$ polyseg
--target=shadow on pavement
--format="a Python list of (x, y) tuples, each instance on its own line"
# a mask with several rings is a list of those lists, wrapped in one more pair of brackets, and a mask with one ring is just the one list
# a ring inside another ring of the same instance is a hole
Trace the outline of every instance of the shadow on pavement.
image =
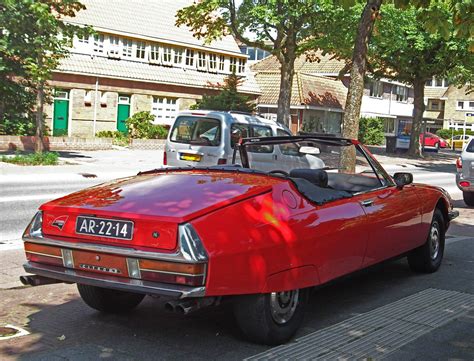
[[(73, 158), (80, 159), (84, 159), (93, 158), (91, 157), (83, 154), (79, 152), (69, 151), (52, 151), (59, 154), (59, 157), (64, 158), (75, 159)], [(4, 151), (0, 151), (0, 156), (5, 155), (12, 155), (19, 154), (23, 155), (35, 153), (31, 151), (26, 151), (2, 150)]]

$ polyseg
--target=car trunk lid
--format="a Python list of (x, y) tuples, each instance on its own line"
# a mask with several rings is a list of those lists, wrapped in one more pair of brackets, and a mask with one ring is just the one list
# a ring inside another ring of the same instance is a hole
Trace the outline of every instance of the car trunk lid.
[[(244, 172), (204, 170), (180, 170), (168, 171), (164, 170), (122, 179), (89, 188), (50, 202), (41, 207), (44, 213), (43, 220), (43, 231), (45, 235), (117, 245), (159, 248), (169, 250), (175, 249), (177, 242), (177, 225), (235, 202), (269, 191), (272, 185), (282, 181), (274, 177)], [(91, 235), (78, 232), (87, 217), (94, 220), (119, 224), (120, 229), (111, 231), (112, 235)], [(119, 237), (114, 236), (123, 230), (124, 224), (129, 221), (133, 222), (133, 232), (130, 240), (127, 236), (128, 229)]]

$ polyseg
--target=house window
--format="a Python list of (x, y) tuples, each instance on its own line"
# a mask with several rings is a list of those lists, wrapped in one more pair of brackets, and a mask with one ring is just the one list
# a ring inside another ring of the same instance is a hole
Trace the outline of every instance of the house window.
[(370, 95), (371, 97), (382, 98), (383, 96), (383, 83), (379, 81), (372, 81), (370, 84)]
[(93, 51), (94, 53), (101, 54), (104, 52), (104, 35), (102, 34), (96, 34), (95, 36), (94, 34)]
[(175, 118), (179, 111), (178, 102), (176, 98), (153, 97), (152, 109), (152, 113), (155, 117), (155, 123), (160, 124), (171, 124)]
[(443, 79), (441, 79), (435, 78), (435, 86), (438, 87), (443, 87)]
[(125, 57), (131, 58), (133, 54), (132, 52), (132, 48), (133, 44), (132, 40), (128, 39), (122, 39), (122, 56)]
[(188, 49), (186, 49), (186, 59), (185, 63), (187, 65), (185, 66), (194, 67), (194, 50)]
[(433, 77), (433, 78), (426, 81), (425, 85), (428, 87), (448, 87), (449, 85), (449, 84), (448, 80), (442, 78), (440, 79)]
[(151, 45), (150, 48), (149, 59), (150, 61), (155, 63), (159, 63), (160, 59), (159, 54), (160, 53), (159, 51), (160, 49), (158, 45)]
[(78, 36), (77, 39), (78, 43), (85, 44), (89, 44), (89, 36)]
[(459, 110), (463, 110), (464, 108), (464, 101), (457, 101), (457, 109)]
[(239, 59), (238, 73), (242, 74), (243, 73), (245, 72), (245, 68), (246, 60), (244, 59)]
[(162, 60), (164, 65), (172, 65), (173, 61), (172, 52), (172, 48), (170, 47), (163, 47), (162, 50)]
[(231, 57), (230, 59), (230, 63), (229, 70), (231, 73), (235, 73), (237, 70), (237, 59), (235, 57)]
[(384, 121), (384, 132), (387, 134), (394, 134), (395, 132), (395, 119), (391, 118), (385, 118)]
[(143, 42), (136, 42), (136, 58), (140, 59), (144, 59), (145, 57), (146, 44)]
[(108, 41), (109, 39), (109, 46), (108, 55), (110, 56), (119, 57), (120, 53), (120, 42), (119, 37), (115, 36), (109, 36)]
[(440, 101), (438, 100), (429, 99), (428, 102), (428, 110), (431, 110), (436, 111), (441, 110), (441, 108)]
[(206, 70), (207, 68), (206, 57), (206, 53), (204, 52), (199, 51), (198, 54), (198, 69), (202, 70)]
[(209, 54), (209, 70), (212, 71), (216, 71), (217, 67), (217, 55), (215, 54)]
[(469, 101), (469, 109), (472, 109), (470, 110), (474, 109), (474, 102), (473, 101)]
[(430, 79), (426, 81), (425, 86), (430, 87), (433, 85), (433, 81), (434, 80)]
[(183, 55), (183, 50), (181, 49), (174, 49), (174, 64), (179, 65), (183, 64), (182, 63)]
[(225, 57), (222, 55), (220, 55), (218, 61), (219, 63), (218, 68), (219, 66), (219, 71), (224, 71), (225, 61)]
[(406, 102), (408, 99), (408, 88), (404, 86), (397, 85), (396, 84), (395, 89), (396, 100), (400, 102)]

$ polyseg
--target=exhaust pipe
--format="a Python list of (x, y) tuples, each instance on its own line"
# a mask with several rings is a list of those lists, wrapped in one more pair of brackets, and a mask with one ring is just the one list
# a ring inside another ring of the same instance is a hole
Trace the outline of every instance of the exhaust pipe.
[(165, 304), (165, 310), (176, 312), (183, 315), (186, 315), (199, 309), (213, 305), (217, 305), (219, 303), (217, 298), (213, 297), (205, 297), (207, 298), (178, 301), (170, 301)]
[(23, 276), (20, 276), (20, 282), (24, 285), (37, 286), (51, 284), (59, 283), (63, 283), (63, 281), (58, 280), (41, 276), (37, 275), (27, 275)]

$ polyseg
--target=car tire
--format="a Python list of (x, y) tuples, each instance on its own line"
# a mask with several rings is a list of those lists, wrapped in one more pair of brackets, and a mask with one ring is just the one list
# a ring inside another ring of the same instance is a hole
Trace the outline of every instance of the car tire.
[(445, 229), (446, 229), (442, 212), (436, 207), (430, 227), (427, 239), (424, 245), (415, 249), (409, 253), (407, 258), (410, 267), (414, 272), (431, 273), (437, 271), (441, 264), (444, 255), (445, 237)]
[(292, 338), (303, 322), (305, 309), (309, 298), (309, 289), (300, 289), (286, 292), (276, 292), (272, 293), (240, 296), (234, 301), (234, 316), (239, 327), (247, 338), (252, 342), (269, 345), (278, 345), (286, 342)]
[(87, 305), (101, 312), (108, 313), (124, 313), (130, 311), (139, 305), (145, 296), (144, 294), (140, 294), (104, 288), (81, 284), (77, 284), (77, 286), (80, 296)]
[(471, 192), (463, 191), (463, 198), (466, 205), (469, 206), (473, 207), (474, 205), (474, 192)]

